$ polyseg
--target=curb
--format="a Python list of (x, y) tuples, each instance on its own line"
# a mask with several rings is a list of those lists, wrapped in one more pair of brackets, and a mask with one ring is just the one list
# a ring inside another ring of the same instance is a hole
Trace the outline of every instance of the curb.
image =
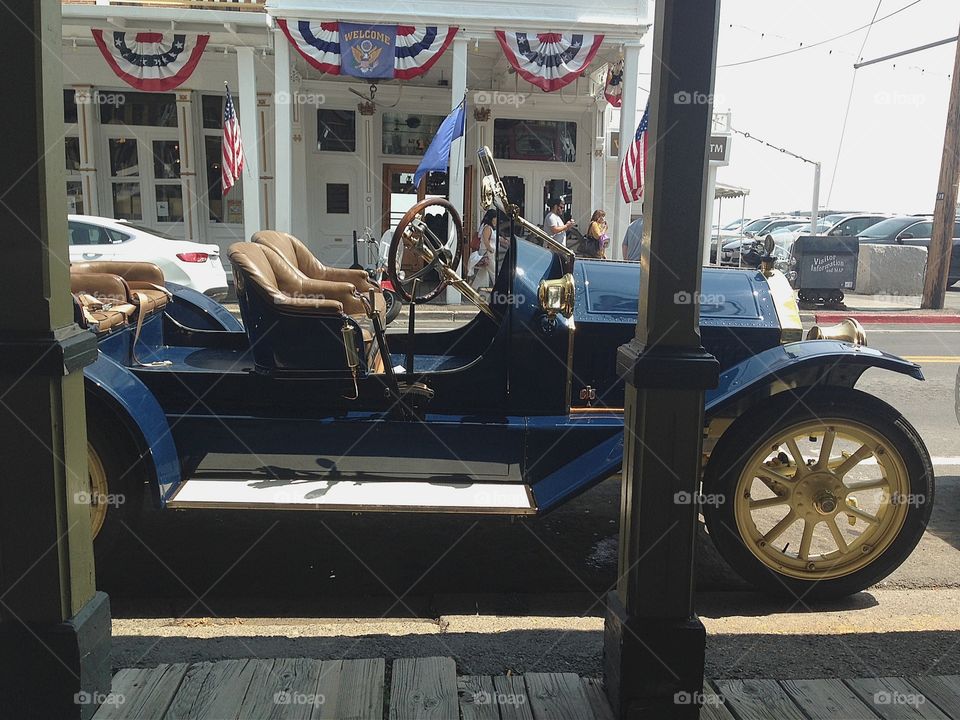
[(879, 312), (850, 312), (844, 313), (831, 311), (827, 313), (815, 313), (814, 318), (817, 323), (839, 323), (848, 318), (854, 318), (862, 324), (960, 324), (960, 314), (925, 313), (899, 311)]

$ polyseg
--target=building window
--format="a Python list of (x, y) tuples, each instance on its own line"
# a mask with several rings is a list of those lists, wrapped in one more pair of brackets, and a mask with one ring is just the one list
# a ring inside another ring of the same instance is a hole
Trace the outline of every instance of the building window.
[(326, 214), (349, 214), (349, 185), (345, 183), (326, 183)]
[(610, 132), (610, 140), (608, 150), (608, 156), (611, 158), (619, 158), (620, 146), (620, 134), (618, 130)]
[(418, 156), (423, 155), (436, 133), (444, 117), (439, 115), (426, 115), (391, 112), (385, 112), (382, 117), (383, 126), (382, 135), (382, 152), (386, 155), (405, 155)]
[(318, 132), (317, 149), (321, 151), (350, 152), (356, 152), (356, 112), (349, 110), (318, 109), (317, 114), (317, 122)]
[(218, 133), (205, 133), (204, 143), (206, 166), (208, 218), (211, 223), (243, 224), (242, 178), (239, 178), (224, 200), (222, 189), (221, 165), (222, 159), (222, 136)]
[(577, 122), (497, 118), (494, 122), (494, 156), (501, 159), (576, 162)]
[(77, 107), (75, 101), (75, 91), (71, 89), (63, 90), (64, 112), (64, 123), (68, 125), (71, 124), (76, 124), (78, 121), (78, 116)]
[(71, 214), (84, 214), (84, 205), (80, 169), (81, 165), (79, 137), (68, 136), (64, 138), (65, 144), (65, 168), (66, 172), (67, 212)]
[(101, 124), (109, 124), (132, 125), (177, 128), (176, 103), (174, 94), (125, 92), (116, 94), (117, 98), (123, 98), (123, 102), (109, 103), (99, 103)]

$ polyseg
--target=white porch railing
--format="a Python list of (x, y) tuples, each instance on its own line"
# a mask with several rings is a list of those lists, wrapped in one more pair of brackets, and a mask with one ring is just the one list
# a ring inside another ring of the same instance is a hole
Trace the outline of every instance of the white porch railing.
[(263, 11), (266, 0), (62, 0), (62, 4), (71, 4), (117, 6), (166, 7), (250, 11)]

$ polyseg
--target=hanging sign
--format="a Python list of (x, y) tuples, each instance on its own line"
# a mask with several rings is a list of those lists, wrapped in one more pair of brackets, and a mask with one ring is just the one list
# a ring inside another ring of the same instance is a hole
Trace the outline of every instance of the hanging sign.
[(93, 28), (92, 34), (101, 53), (115, 74), (133, 88), (144, 91), (162, 92), (171, 90), (179, 86), (190, 77), (199, 61), (209, 39), (209, 35), (166, 32), (106, 32)]
[(575, 33), (531, 33), (496, 30), (496, 35), (508, 61), (522, 78), (548, 92), (557, 90), (571, 83), (585, 71), (597, 53), (603, 40), (603, 34)]
[(453, 26), (362, 25), (343, 22), (321, 22), (277, 19), (277, 23), (292, 45), (310, 65), (325, 73), (336, 75), (340, 74), (372, 79), (409, 79), (426, 73), (447, 49), (459, 29)]

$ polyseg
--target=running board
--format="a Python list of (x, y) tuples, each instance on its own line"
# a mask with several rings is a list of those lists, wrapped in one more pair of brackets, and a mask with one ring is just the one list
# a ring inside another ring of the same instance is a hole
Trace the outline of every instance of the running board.
[(322, 480), (206, 479), (194, 478), (183, 483), (166, 506), (176, 509), (281, 509), (368, 512), (418, 512), (527, 515), (536, 514), (537, 509), (528, 485), (497, 483), (447, 483), (403, 481)]

